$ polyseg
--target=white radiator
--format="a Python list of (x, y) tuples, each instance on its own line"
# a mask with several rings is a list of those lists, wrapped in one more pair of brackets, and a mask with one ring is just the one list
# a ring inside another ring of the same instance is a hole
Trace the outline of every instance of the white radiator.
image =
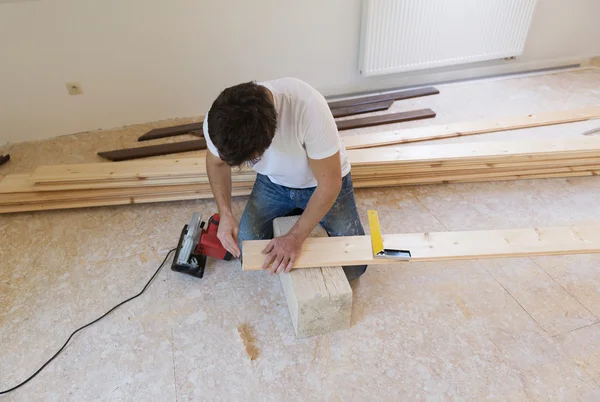
[(363, 9), (360, 66), (361, 72), (364, 76), (372, 76), (504, 58), (522, 55), (523, 49), (537, 0), (363, 0)]

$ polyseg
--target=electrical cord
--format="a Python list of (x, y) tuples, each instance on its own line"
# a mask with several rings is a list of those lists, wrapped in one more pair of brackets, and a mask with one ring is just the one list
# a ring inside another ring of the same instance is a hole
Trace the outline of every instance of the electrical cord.
[(172, 252), (176, 250), (176, 248), (170, 250), (156, 271), (141, 291), (141, 292), (118, 304), (103, 315), (91, 322), (79, 328), (72, 333), (62, 347), (45, 363), (31, 376), (21, 383), (5, 391), (0, 391), (0, 395), (6, 394), (19, 388), (26, 384), (35, 377), (59, 355), (65, 348), (75, 334), (99, 321), (121, 306), (138, 297), (144, 293), (153, 281), (165, 264)]

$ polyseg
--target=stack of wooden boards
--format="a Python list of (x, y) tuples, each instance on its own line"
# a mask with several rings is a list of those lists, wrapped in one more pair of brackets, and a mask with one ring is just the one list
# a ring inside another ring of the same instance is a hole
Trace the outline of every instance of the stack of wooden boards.
[[(494, 121), (464, 123), (345, 138), (355, 187), (359, 188), (439, 183), (583, 176), (598, 175), (600, 171), (600, 136), (584, 136), (539, 140), (420, 145), (388, 145), (394, 144), (512, 129), (585, 120), (600, 117), (600, 106), (590, 108)], [(210, 198), (212, 194), (207, 176), (203, 157), (173, 159), (128, 161), (130, 162), (43, 166), (28, 174), (7, 175), (0, 184), (0, 213), (18, 212)], [(232, 176), (233, 196), (249, 195), (256, 175), (249, 169), (233, 170)]]
[(583, 176), (598, 175), (600, 171), (600, 137), (580, 137), (564, 139), (465, 143), (438, 145), (382, 147), (350, 151), (354, 184), (358, 188), (439, 183), (466, 182)]
[[(119, 205), (209, 198), (213, 198), (205, 168), (205, 162), (203, 158), (194, 158), (133, 161), (117, 163), (99, 163), (72, 165), (60, 165), (42, 166), (30, 174), (7, 175), (0, 183), (0, 213), (87, 207), (111, 205)], [(256, 173), (246, 170), (240, 170), (232, 173), (232, 191), (234, 196), (246, 195), (250, 193)]]
[[(600, 137), (579, 137), (566, 139), (413, 146), (397, 146), (348, 151), (355, 187), (359, 188), (453, 182), (465, 182), (596, 175), (600, 173)], [(7, 176), (0, 184), (0, 213), (156, 202), (208, 198), (212, 197), (203, 157), (186, 159), (46, 166), (38, 168), (31, 174)], [(253, 171), (241, 170), (232, 173), (233, 196), (250, 194), (255, 177)]]

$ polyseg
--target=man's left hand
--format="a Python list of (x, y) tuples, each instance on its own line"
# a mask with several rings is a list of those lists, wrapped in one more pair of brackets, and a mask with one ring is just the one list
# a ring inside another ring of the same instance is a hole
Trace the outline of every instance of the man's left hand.
[(262, 253), (266, 255), (262, 270), (268, 269), (271, 274), (289, 273), (292, 268), (296, 256), (299, 255), (304, 239), (292, 234), (288, 234), (283, 236), (272, 239)]

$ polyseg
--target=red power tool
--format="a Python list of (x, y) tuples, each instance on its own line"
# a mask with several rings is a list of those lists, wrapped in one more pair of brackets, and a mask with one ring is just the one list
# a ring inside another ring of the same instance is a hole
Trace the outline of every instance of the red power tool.
[(180, 236), (175, 257), (172, 264), (172, 270), (194, 276), (199, 278), (203, 278), (207, 257), (211, 257), (227, 261), (231, 260), (232, 256), (222, 245), (217, 236), (218, 227), (220, 219), (219, 214), (214, 214), (209, 220), (207, 227), (205, 229), (205, 222), (201, 222), (201, 213), (194, 213), (189, 224), (184, 226)]

